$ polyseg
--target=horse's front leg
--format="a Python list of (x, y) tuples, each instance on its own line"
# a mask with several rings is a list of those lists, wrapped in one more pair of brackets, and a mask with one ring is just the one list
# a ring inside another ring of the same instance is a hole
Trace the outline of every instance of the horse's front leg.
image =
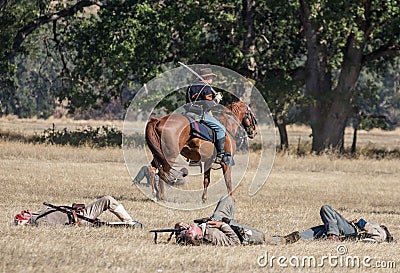
[(166, 177), (162, 174), (165, 174), (163, 170), (159, 170), (159, 173), (154, 175), (154, 182), (156, 195), (156, 199), (159, 201), (161, 201), (165, 200), (165, 183), (163, 179), (160, 177)]
[(156, 175), (155, 171), (153, 171), (151, 166), (149, 166), (149, 173), (152, 191), (152, 192), (156, 199), (157, 197), (158, 199), (158, 185), (156, 183)]
[(165, 182), (160, 178), (159, 177), (159, 182), (157, 194), (157, 199), (161, 201), (165, 200)]
[(231, 172), (231, 167), (226, 165), (227, 164), (221, 164), (223, 171), (224, 176), (226, 185), (228, 192), (229, 195), (232, 195), (233, 193), (232, 187)]
[(205, 203), (207, 199), (207, 189), (210, 183), (210, 175), (212, 162), (205, 162), (204, 170), (205, 168), (204, 175), (204, 179), (203, 183), (204, 187), (202, 198), (203, 203)]
[(203, 203), (205, 203), (207, 200), (207, 189), (210, 183), (210, 170), (208, 170), (204, 172), (204, 179), (203, 184), (204, 186), (202, 198)]

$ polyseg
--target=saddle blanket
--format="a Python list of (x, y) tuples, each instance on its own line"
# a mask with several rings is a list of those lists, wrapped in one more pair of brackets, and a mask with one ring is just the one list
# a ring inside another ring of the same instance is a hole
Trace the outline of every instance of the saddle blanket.
[[(192, 135), (201, 139), (212, 142), (213, 144), (215, 141), (215, 135), (212, 129), (198, 121), (194, 118), (195, 117), (189, 116), (193, 114), (191, 113), (186, 113), (185, 115), (188, 119), (190, 123), (191, 131)], [(196, 118), (198, 117), (197, 115)]]

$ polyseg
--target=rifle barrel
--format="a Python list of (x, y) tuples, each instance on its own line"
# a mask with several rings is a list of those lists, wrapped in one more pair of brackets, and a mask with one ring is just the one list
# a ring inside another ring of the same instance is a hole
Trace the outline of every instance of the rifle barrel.
[(179, 228), (168, 228), (166, 229), (150, 230), (149, 232), (159, 233), (166, 232), (179, 232), (185, 229), (181, 228), (183, 229)]
[(169, 242), (172, 237), (172, 236), (174, 233), (179, 232), (186, 229), (186, 228), (181, 227), (179, 228), (170, 228), (154, 230), (150, 230), (149, 232), (153, 232), (154, 234), (154, 243), (157, 244), (157, 241), (158, 233), (168, 232), (172, 233), (171, 234), (167, 242)]

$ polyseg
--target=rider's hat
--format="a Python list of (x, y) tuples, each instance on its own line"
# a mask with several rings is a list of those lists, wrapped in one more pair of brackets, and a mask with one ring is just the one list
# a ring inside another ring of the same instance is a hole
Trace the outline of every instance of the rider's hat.
[(206, 77), (216, 77), (217, 75), (212, 72), (211, 68), (201, 68), (200, 71), (200, 73), (199, 73), (201, 77), (205, 78)]

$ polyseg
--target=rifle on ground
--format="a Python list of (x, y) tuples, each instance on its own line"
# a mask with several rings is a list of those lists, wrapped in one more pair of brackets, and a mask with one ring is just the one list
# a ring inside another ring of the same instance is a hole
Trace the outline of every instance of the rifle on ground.
[[(181, 228), (170, 228), (154, 230), (151, 230), (149, 231), (154, 233), (154, 243), (157, 244), (157, 241), (158, 233), (162, 233), (171, 232), (171, 233), (167, 241), (167, 243), (169, 243), (173, 235), (177, 236), (181, 231), (186, 229), (188, 228), (179, 227)], [(212, 220), (211, 217), (205, 217), (203, 218), (195, 219), (194, 222), (199, 225), (207, 222)]]
[(136, 221), (134, 222), (104, 222), (99, 220), (98, 218), (94, 219), (84, 216), (78, 213), (83, 209), (80, 207), (77, 208), (65, 206), (59, 206), (53, 205), (47, 202), (44, 202), (43, 204), (58, 211), (65, 213), (70, 216), (71, 219), (72, 217), (72, 223), (77, 225), (79, 224), (79, 220), (83, 220), (88, 222), (98, 227), (103, 226), (124, 227), (131, 227), (135, 228), (137, 226), (141, 228), (143, 227), (141, 223)]
[(79, 219), (86, 221), (96, 226), (101, 226), (102, 224), (102, 222), (98, 219), (92, 219), (85, 216), (81, 215), (77, 209), (71, 207), (63, 206), (59, 206), (53, 205), (47, 202), (44, 202), (43, 205), (47, 206), (61, 212), (65, 213), (71, 217), (72, 217), (73, 224), (77, 224), (79, 223)]
[(175, 236), (179, 234), (181, 231), (187, 229), (185, 228), (182, 227), (178, 228), (170, 228), (154, 230), (151, 230), (149, 231), (154, 233), (154, 243), (157, 244), (157, 241), (158, 233), (164, 233), (169, 232), (171, 233), (167, 241), (167, 244), (171, 239), (174, 234), (175, 234)]
[(201, 218), (193, 220), (193, 222), (199, 225), (205, 223), (207, 223), (209, 221), (214, 220), (210, 217), (204, 217), (206, 218)]

